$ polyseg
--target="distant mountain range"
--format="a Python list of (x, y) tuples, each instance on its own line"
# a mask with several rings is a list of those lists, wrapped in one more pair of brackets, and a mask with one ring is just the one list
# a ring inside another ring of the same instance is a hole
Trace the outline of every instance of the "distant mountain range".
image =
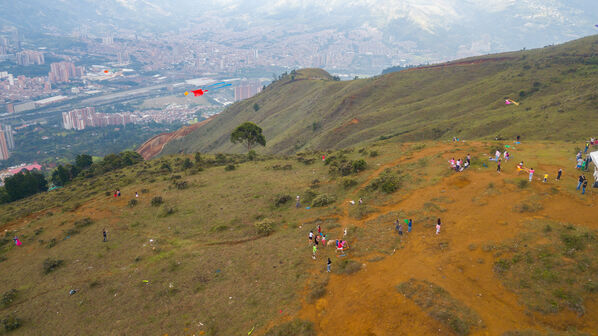
[(259, 34), (259, 27), (277, 27), (290, 34), (294, 31), (317, 31), (334, 28), (338, 33), (349, 33), (357, 28), (369, 30), (371, 34), (380, 34), (388, 45), (405, 45), (414, 50), (436, 50), (439, 58), (446, 60), (473, 55), (543, 46), (589, 35), (598, 32), (598, 1), (592, 0), (411, 0), (393, 1), (371, 0), (330, 0), (326, 1), (280, 0), (258, 2), (247, 0), (209, 0), (205, 1), (161, 0), (62, 0), (58, 1), (31, 0), (27, 1), (0, 1), (0, 25), (17, 27), (26, 30), (69, 33), (85, 25), (90, 33), (105, 34), (116, 27), (138, 31), (169, 31), (218, 20), (237, 30), (255, 30), (255, 34)]
[[(205, 125), (186, 136), (166, 143), (162, 154), (205, 152), (243, 152), (243, 148), (230, 142), (229, 138), (232, 130), (244, 121), (252, 121), (262, 127), (268, 143), (262, 152), (287, 154), (303, 150), (340, 149), (381, 139), (394, 138), (403, 141), (414, 141), (458, 138), (467, 139), (493, 139), (497, 136), (513, 140), (518, 134), (527, 139), (577, 140), (590, 137), (588, 126), (598, 124), (598, 96), (595, 89), (598, 85), (598, 35), (560, 45), (531, 50), (470, 58), (442, 64), (410, 69), (372, 78), (338, 82), (321, 69), (305, 69), (276, 81), (256, 96), (232, 105)], [(505, 99), (514, 99), (519, 105), (505, 105)]]

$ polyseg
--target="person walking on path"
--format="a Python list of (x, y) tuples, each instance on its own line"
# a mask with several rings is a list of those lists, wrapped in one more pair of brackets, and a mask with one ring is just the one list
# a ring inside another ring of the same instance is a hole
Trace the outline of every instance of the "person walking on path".
[(439, 217), (436, 225), (436, 234), (438, 235), (440, 233), (441, 225), (441, 221)]
[(330, 258), (328, 258), (327, 265), (327, 272), (331, 272), (331, 265), (332, 263)]
[(106, 242), (107, 240), (107, 231), (106, 233), (105, 227), (102, 232), (103, 236), (103, 242)]
[(296, 208), (299, 208), (300, 206), (300, 197), (298, 194), (296, 197)]
[(558, 169), (560, 170), (558, 171), (556, 180), (559, 181), (560, 181), (560, 180), (562, 173), (562, 169)]
[(585, 179), (582, 186), (582, 193), (581, 193), (582, 195), (586, 193), (585, 192), (588, 182), (587, 179)]
[(578, 184), (576, 190), (579, 190), (583, 183), (585, 179), (585, 176), (584, 175), (580, 175), (578, 180)]
[(412, 228), (412, 219), (409, 219), (408, 226), (408, 232), (411, 232)]
[(497, 171), (500, 175), (501, 171), (501, 161), (502, 160), (498, 159), (497, 166)]
[(533, 168), (532, 167), (529, 171), (529, 179), (530, 183), (532, 181), (534, 172), (535, 172)]

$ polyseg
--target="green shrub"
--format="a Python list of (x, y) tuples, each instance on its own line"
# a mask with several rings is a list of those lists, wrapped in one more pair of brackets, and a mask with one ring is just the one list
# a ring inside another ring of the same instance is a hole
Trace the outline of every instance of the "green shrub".
[(47, 274), (55, 270), (63, 264), (63, 260), (48, 258), (44, 260), (43, 265), (43, 270), (44, 274)]
[(160, 210), (158, 214), (158, 217), (166, 217), (175, 213), (176, 211), (177, 210), (173, 207), (167, 205), (163, 205)]
[(247, 159), (251, 161), (254, 161), (257, 157), (257, 152), (256, 154), (255, 150), (250, 150), (247, 154)]
[(74, 222), (74, 226), (77, 228), (81, 228), (86, 227), (92, 224), (93, 224), (93, 220), (91, 218), (87, 217), (82, 219), (81, 219)]
[(128, 206), (132, 208), (136, 206), (138, 204), (138, 200), (136, 199), (132, 199), (128, 202)]
[(303, 200), (306, 204), (307, 203), (311, 202), (314, 198), (318, 196), (318, 193), (315, 191), (311, 189), (307, 189), (303, 194)]
[(188, 183), (185, 181), (177, 181), (173, 182), (173, 184), (178, 190), (183, 190), (188, 188)]
[(254, 224), (257, 234), (267, 236), (271, 234), (273, 232), (274, 228), (274, 221), (266, 218), (262, 220), (255, 223)]
[(228, 230), (229, 227), (225, 225), (218, 225), (213, 227), (209, 230), (212, 232), (222, 232)]
[(4, 293), (3, 294), (1, 300), (0, 298), (0, 303), (5, 307), (9, 306), (14, 300), (15, 299), (17, 294), (17, 290), (15, 289), (11, 289)]
[(390, 193), (394, 192), (399, 189), (400, 183), (398, 177), (392, 173), (388, 170), (382, 174), (371, 182), (366, 188), (366, 190), (371, 191), (380, 190), (386, 193)]
[(320, 207), (328, 205), (334, 202), (335, 201), (335, 197), (331, 195), (323, 194), (321, 194), (316, 196), (313, 200), (311, 204), (312, 207)]
[(151, 206), (157, 207), (163, 203), (163, 200), (161, 196), (156, 196), (152, 198), (151, 202)]
[(376, 151), (372, 150), (371, 152), (370, 150), (369, 156), (371, 157), (375, 157), (379, 155), (380, 154)]
[(225, 171), (231, 171), (236, 169), (236, 166), (233, 164), (229, 164), (225, 166)]
[(367, 164), (365, 160), (361, 159), (358, 160), (354, 161), (353, 160), (352, 167), (354, 172), (357, 173), (358, 173), (365, 170), (367, 168)]
[(2, 319), (2, 323), (4, 327), (4, 330), (7, 332), (17, 329), (21, 326), (21, 322), (18, 318), (13, 315), (9, 315)]
[(342, 182), (342, 186), (346, 189), (348, 189), (358, 184), (358, 183), (355, 179), (351, 178), (343, 178)]
[(289, 195), (283, 194), (279, 194), (275, 196), (274, 201), (276, 207), (280, 207), (279, 206), (284, 204), (291, 200), (293, 198)]
[(52, 238), (48, 243), (46, 247), (48, 248), (52, 248), (52, 247), (56, 246), (57, 242), (58, 241), (54, 238)]

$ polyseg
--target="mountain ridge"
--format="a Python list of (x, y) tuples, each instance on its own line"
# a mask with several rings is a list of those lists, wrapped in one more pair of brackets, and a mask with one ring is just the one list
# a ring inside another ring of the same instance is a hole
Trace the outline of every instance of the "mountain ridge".
[[(531, 139), (574, 139), (586, 136), (583, 124), (597, 120), (593, 110), (598, 107), (598, 98), (592, 88), (598, 86), (598, 36), (591, 36), (561, 45), (526, 51), (512, 52), (468, 58), (365, 79), (341, 82), (330, 80), (309, 80), (309, 73), (322, 70), (298, 70), (294, 79), (290, 74), (271, 85), (260, 94), (231, 106), (209, 123), (188, 135), (165, 145), (163, 153), (206, 151), (211, 152), (241, 152), (242, 148), (227, 141), (231, 131), (239, 124), (245, 121), (255, 122), (263, 128), (268, 143), (263, 152), (287, 154), (302, 150), (338, 149), (381, 138), (396, 137), (405, 141), (414, 141), (458, 137), (466, 139), (524, 136)], [(504, 99), (514, 99), (520, 102), (520, 106), (506, 106)], [(257, 112), (252, 109), (256, 103), (260, 108)]]

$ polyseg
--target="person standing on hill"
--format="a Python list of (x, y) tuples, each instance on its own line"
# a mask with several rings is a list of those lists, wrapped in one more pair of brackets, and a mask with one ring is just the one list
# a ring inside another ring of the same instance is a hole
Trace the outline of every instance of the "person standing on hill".
[(321, 234), (321, 227), (319, 223), (317, 226), (318, 235), (319, 234)]
[(495, 154), (496, 160), (497, 161), (498, 161), (501, 155), (501, 153), (498, 149)]
[(296, 208), (299, 208), (300, 206), (300, 197), (298, 194), (296, 197)]
[(562, 169), (558, 169), (560, 170), (558, 171), (556, 180), (559, 181), (560, 181), (560, 180), (562, 173)]
[(331, 272), (331, 265), (332, 263), (330, 258), (328, 258), (327, 263), (327, 272)]
[(440, 233), (441, 225), (441, 220), (439, 217), (436, 225), (436, 234), (438, 235)]
[(398, 235), (399, 231), (399, 220), (398, 218), (395, 222), (395, 230), (397, 233)]
[(411, 232), (412, 228), (412, 219), (409, 219), (408, 226), (408, 232)]
[(398, 233), (401, 237), (403, 234), (402, 223), (401, 225), (399, 222), (398, 227)]
[(546, 173), (544, 175), (543, 182), (546, 183), (549, 175)]
[(311, 244), (313, 239), (313, 235), (314, 237), (313, 231), (310, 230), (309, 234), (308, 235), (309, 243)]
[(501, 161), (502, 160), (498, 159), (497, 166), (497, 171), (500, 175), (501, 171)]
[(106, 242), (107, 240), (107, 231), (106, 233), (105, 227), (102, 232), (103, 236), (103, 242)]
[(312, 259), (316, 260), (314, 259), (316, 259), (317, 246), (315, 243), (312, 248)]
[(584, 154), (586, 154), (588, 150), (590, 145), (589, 142), (586, 142), (585, 148), (584, 150)]
[(535, 172), (533, 168), (532, 167), (529, 171), (529, 179), (530, 183), (532, 181), (534, 172)]
[(139, 197), (138, 192), (135, 192), (135, 197), (138, 198)]
[(466, 161), (467, 160), (468, 165), (471, 165), (471, 157), (469, 153), (467, 155)]
[(579, 190), (583, 183), (585, 179), (585, 176), (584, 175), (580, 175), (578, 179), (578, 184), (576, 190)]
[(520, 135), (517, 135), (516, 140), (518, 142), (520, 142)]
[(581, 193), (582, 195), (586, 193), (585, 192), (588, 182), (587, 179), (585, 179), (582, 186), (582, 193)]

